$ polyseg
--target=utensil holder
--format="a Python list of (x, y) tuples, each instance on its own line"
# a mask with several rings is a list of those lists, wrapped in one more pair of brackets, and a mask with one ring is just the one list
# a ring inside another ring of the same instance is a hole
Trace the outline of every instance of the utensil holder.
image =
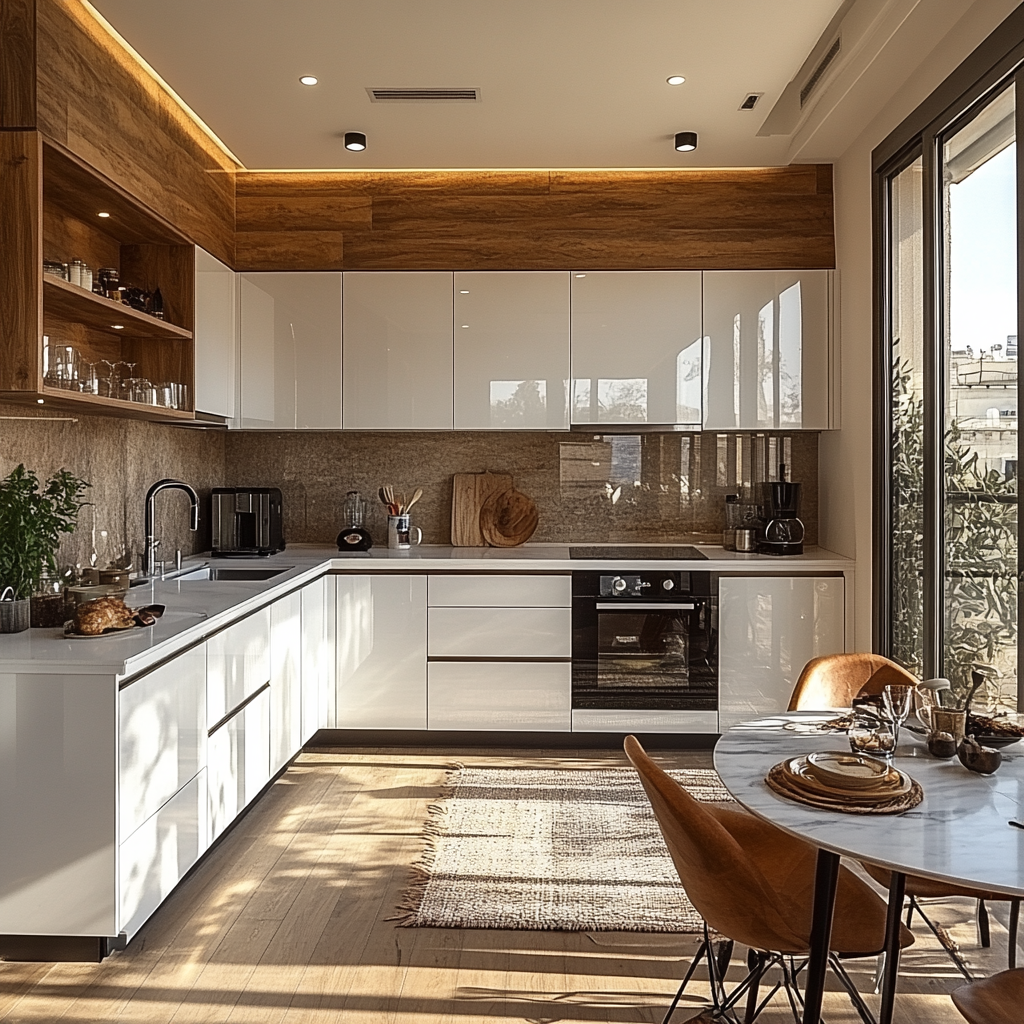
[(388, 548), (399, 550), (407, 550), (413, 546), (418, 546), (422, 540), (422, 532), (420, 528), (410, 526), (410, 515), (400, 515), (396, 516), (388, 516)]

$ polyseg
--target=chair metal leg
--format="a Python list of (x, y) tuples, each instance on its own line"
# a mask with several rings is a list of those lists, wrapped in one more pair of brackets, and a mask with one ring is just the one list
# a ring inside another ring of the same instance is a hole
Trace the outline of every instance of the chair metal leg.
[(830, 964), (836, 976), (845, 989), (853, 1005), (864, 1024), (877, 1024), (876, 1020), (869, 1007), (867, 1006), (845, 968), (842, 964), (838, 955), (831, 953), (829, 958)]
[(975, 980), (960, 952), (956, 944), (948, 934), (931, 920), (929, 916), (925, 914), (920, 904), (915, 901), (915, 908), (919, 916), (925, 923), (965, 979), (970, 982)]
[(1010, 901), (1008, 940), (1008, 967), (1013, 970), (1016, 966), (1019, 924), (1021, 903), (1021, 898), (1015, 898)]
[(977, 922), (979, 941), (980, 946), (984, 948), (989, 948), (991, 944), (989, 915), (986, 905), (985, 900), (979, 898), (977, 912)]
[(747, 966), (752, 978), (748, 989), (746, 1007), (744, 1017), (744, 1024), (753, 1024), (757, 1009), (761, 976), (764, 972), (765, 955), (759, 951), (749, 949), (747, 957)]
[(702, 940), (701, 944), (698, 948), (674, 997), (663, 1019), (662, 1024), (668, 1024), (682, 996), (684, 991), (698, 964), (704, 955), (707, 947), (706, 941)]

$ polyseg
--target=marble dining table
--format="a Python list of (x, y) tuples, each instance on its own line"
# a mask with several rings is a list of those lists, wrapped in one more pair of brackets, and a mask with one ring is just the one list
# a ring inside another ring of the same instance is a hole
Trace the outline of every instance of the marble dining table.
[(840, 856), (869, 861), (891, 871), (885, 966), (879, 1024), (891, 1022), (899, 965), (899, 926), (906, 874), (920, 875), (943, 881), (1024, 896), (1024, 830), (1009, 823), (1024, 822), (1024, 742), (1003, 749), (1003, 763), (995, 775), (983, 776), (967, 771), (956, 758), (944, 761), (930, 756), (923, 740), (904, 727), (893, 763), (922, 786), (924, 798), (917, 807), (897, 815), (861, 815), (821, 810), (778, 796), (764, 781), (769, 769), (780, 761), (816, 750), (849, 750), (846, 735), (811, 730), (808, 726), (829, 716), (818, 713), (788, 713), (737, 725), (722, 736), (715, 748), (714, 764), (725, 786), (743, 807), (788, 833), (818, 847), (811, 940), (804, 1013), (804, 1024), (818, 1023), (826, 973), (828, 948)]

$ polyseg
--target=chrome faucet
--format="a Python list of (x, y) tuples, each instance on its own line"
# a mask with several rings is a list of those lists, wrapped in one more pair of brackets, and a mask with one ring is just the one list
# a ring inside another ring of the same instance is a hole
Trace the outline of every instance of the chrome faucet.
[(145, 577), (152, 577), (155, 573), (155, 552), (159, 543), (154, 537), (155, 501), (156, 495), (161, 491), (167, 489), (180, 489), (188, 495), (191, 503), (190, 520), (190, 528), (193, 532), (198, 529), (199, 515), (199, 497), (195, 489), (187, 483), (173, 479), (165, 478), (154, 483), (147, 493), (145, 503), (145, 536), (142, 572)]

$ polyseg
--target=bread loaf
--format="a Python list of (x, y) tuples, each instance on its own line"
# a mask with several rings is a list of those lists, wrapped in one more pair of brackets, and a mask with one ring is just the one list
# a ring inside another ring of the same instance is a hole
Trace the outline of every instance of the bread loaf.
[(86, 635), (97, 635), (108, 629), (120, 629), (130, 627), (134, 620), (134, 612), (119, 597), (104, 597), (81, 605), (76, 609), (75, 620), (77, 632)]

